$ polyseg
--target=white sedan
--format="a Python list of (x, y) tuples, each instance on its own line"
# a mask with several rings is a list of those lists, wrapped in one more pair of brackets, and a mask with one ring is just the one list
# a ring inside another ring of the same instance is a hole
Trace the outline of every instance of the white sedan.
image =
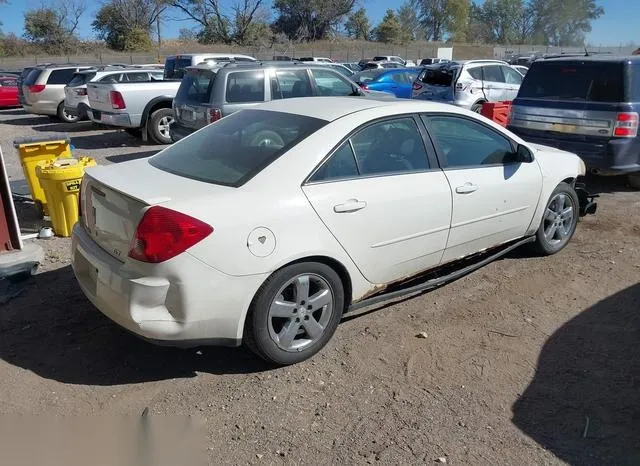
[(89, 169), (81, 187), (81, 219), (73, 231), (73, 269), (83, 291), (99, 310), (123, 327), (147, 339), (178, 345), (224, 344), (237, 346), (244, 342), (266, 360), (280, 364), (296, 363), (311, 356), (327, 343), (347, 310), (433, 287), (468, 272), (514, 248), (530, 242), (540, 254), (554, 254), (563, 248), (572, 237), (580, 214), (593, 213), (596, 207), (590, 196), (575, 183), (586, 167), (576, 155), (527, 143), (483, 117), (453, 106), (421, 101), (381, 101), (334, 97), (280, 100), (230, 115), (147, 159)]

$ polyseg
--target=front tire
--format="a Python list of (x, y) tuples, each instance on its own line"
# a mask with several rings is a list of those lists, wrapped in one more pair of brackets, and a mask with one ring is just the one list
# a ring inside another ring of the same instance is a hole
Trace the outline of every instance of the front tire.
[(342, 317), (345, 301), (343, 284), (338, 274), (328, 265), (315, 262), (305, 262), (290, 265), (279, 270), (269, 277), (256, 294), (245, 324), (244, 343), (259, 356), (269, 362), (279, 365), (290, 365), (306, 360), (322, 349), (332, 337)]
[(574, 234), (577, 224), (579, 216), (579, 199), (573, 187), (566, 183), (561, 182), (552, 193), (546, 206), (540, 226), (536, 234), (536, 239), (533, 245), (536, 252), (541, 255), (551, 255), (556, 253), (563, 249), (568, 243)]
[(471, 110), (473, 112), (479, 114), (481, 114), (483, 105), (483, 102), (479, 102), (472, 105)]
[(161, 108), (152, 113), (149, 119), (148, 126), (148, 131), (152, 140), (158, 144), (171, 144), (170, 129), (170, 124), (174, 121), (173, 110), (169, 108)]
[(79, 115), (72, 115), (66, 112), (65, 108), (64, 107), (64, 102), (63, 102), (58, 106), (57, 113), (57, 118), (63, 122), (66, 123), (74, 123), (80, 120), (80, 119)]

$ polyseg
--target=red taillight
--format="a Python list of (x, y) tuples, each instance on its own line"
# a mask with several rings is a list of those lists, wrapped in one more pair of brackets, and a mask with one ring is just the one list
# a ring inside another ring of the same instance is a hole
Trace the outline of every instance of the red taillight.
[(110, 94), (110, 101), (113, 109), (125, 109), (126, 107), (123, 97), (121, 93), (117, 91), (111, 91)]
[(422, 85), (418, 83), (414, 82), (412, 85), (412, 89), (418, 91), (418, 90), (422, 89)]
[(359, 83), (359, 85), (362, 89), (367, 90), (368, 90), (368, 86), (367, 85), (363, 83)]
[(216, 122), (222, 118), (222, 114), (220, 109), (214, 108), (215, 109), (210, 109), (208, 114), (209, 122), (210, 123)]
[(46, 87), (45, 85), (32, 85), (28, 87), (29, 92), (34, 93), (38, 93), (44, 91)]
[(80, 89), (75, 89), (75, 93), (79, 96), (86, 96), (87, 94), (87, 89), (85, 88), (78, 88)]
[(614, 128), (614, 136), (619, 137), (636, 137), (638, 134), (639, 121), (640, 119), (639, 114), (635, 112), (630, 112), (626, 113), (618, 113), (616, 121)]
[(211, 234), (214, 230), (210, 225), (179, 212), (158, 206), (153, 206), (145, 212), (136, 230), (129, 253), (129, 257), (142, 262), (153, 263), (160, 263), (179, 255)]

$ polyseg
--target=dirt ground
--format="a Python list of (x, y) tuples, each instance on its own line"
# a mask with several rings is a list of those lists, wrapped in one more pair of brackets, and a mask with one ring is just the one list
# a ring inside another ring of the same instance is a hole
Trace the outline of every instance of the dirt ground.
[[(583, 219), (571, 244), (557, 256), (538, 259), (521, 250), (455, 282), (420, 296), (346, 316), (329, 346), (310, 361), (288, 368), (270, 368), (243, 349), (208, 348), (185, 350), (153, 346), (122, 331), (91, 306), (76, 285), (70, 266), (69, 240), (40, 241), (47, 254), (39, 274), (26, 283), (22, 294), (0, 307), (0, 414), (43, 414), (68, 415), (123, 414), (183, 415), (189, 414), (206, 419), (207, 441), (205, 448), (211, 464), (407, 464), (445, 462), (449, 464), (640, 464), (640, 277), (640, 193), (627, 189), (621, 179), (588, 179), (591, 188), (601, 193), (597, 215)], [(96, 158), (99, 163), (116, 163), (152, 154), (159, 148), (141, 145), (125, 133), (97, 130), (89, 124), (64, 125), (14, 110), (0, 112), (0, 141), (15, 190), (19, 192), (21, 173), (11, 141), (18, 136), (67, 131), (79, 152)], [(23, 204), (20, 209), (26, 224), (31, 207)]]

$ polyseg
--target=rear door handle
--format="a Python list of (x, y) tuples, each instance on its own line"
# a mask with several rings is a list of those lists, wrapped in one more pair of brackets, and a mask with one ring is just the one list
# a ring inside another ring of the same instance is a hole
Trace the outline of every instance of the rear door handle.
[(479, 186), (468, 182), (463, 185), (456, 188), (456, 193), (462, 194), (466, 194), (475, 192), (479, 187)]
[(366, 207), (367, 203), (364, 201), (360, 201), (356, 199), (348, 199), (345, 203), (336, 205), (334, 207), (334, 213), (346, 213), (355, 212), (360, 210)]

